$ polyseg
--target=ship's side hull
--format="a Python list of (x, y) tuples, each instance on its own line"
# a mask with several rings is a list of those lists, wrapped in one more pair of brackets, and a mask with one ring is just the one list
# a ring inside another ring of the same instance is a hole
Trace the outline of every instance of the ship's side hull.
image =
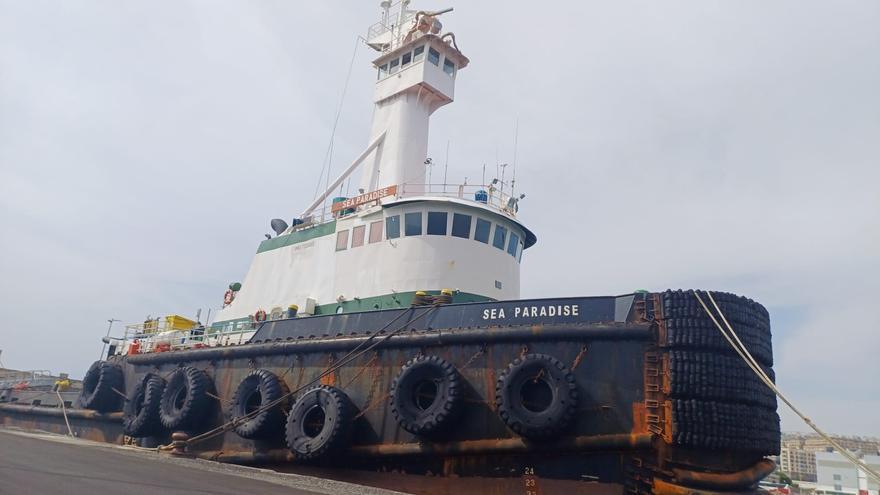
[[(127, 394), (150, 373), (166, 380), (182, 366), (203, 370), (211, 380), (213, 403), (207, 414), (183, 432), (193, 440), (187, 447), (189, 454), (210, 459), (320, 472), (327, 475), (402, 489), (420, 478), (435, 493), (553, 493), (637, 493), (687, 491), (750, 491), (767, 468), (762, 456), (778, 451), (778, 417), (774, 398), (758, 386), (735, 354), (722, 346), (692, 302), (693, 294), (668, 292), (610, 297), (552, 299), (435, 306), (276, 321), (261, 326), (249, 344), (119, 357), (109, 360), (122, 371)], [(305, 461), (290, 452), (283, 431), (257, 439), (244, 438), (230, 429), (205, 437), (204, 433), (228, 423), (237, 388), (253, 370), (267, 370), (279, 378), (297, 399), (315, 383), (341, 390), (352, 407), (350, 438), (331, 456)], [(515, 432), (498, 407), (505, 377), (516, 363), (542, 355), (570, 376), (577, 407), (564, 429), (546, 439)], [(408, 362), (421, 356), (434, 357), (453, 366), (462, 383), (462, 405), (455, 421), (429, 435), (416, 435), (403, 429), (390, 401), (395, 380)], [(724, 295), (720, 304), (755, 355), (768, 369), (772, 362), (766, 311), (745, 299)], [(23, 406), (0, 405), (0, 419), (6, 424), (40, 423), (58, 423), (59, 416), (25, 411)], [(118, 441), (119, 413), (93, 415), (75, 409), (76, 421), (92, 422), (107, 441)], [(137, 440), (147, 446), (170, 443), (170, 430)]]

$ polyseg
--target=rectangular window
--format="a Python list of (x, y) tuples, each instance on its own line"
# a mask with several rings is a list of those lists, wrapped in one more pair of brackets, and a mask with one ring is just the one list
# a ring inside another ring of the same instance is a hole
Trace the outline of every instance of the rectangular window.
[(361, 225), (353, 228), (352, 233), (352, 238), (351, 247), (353, 248), (363, 246), (364, 242), (366, 226), (365, 225)]
[(389, 73), (392, 74), (396, 73), (399, 67), (400, 60), (398, 59), (394, 59), (396, 60), (392, 60), (389, 64)]
[(405, 236), (417, 236), (422, 234), (422, 212), (414, 212), (412, 213), (405, 213)]
[(337, 233), (336, 247), (336, 251), (346, 250), (348, 245), (349, 233), (348, 229)]
[(377, 243), (382, 241), (382, 234), (383, 222), (384, 221), (381, 220), (370, 223), (369, 243)]
[(493, 246), (499, 249), (503, 250), (505, 247), (505, 241), (507, 233), (507, 229), (506, 228), (496, 224), (495, 232), (493, 242)]
[(402, 56), (402, 62), (400, 66), (405, 67), (411, 63), (412, 59), (412, 55), (411, 53), (407, 53)]
[(517, 251), (519, 244), (519, 238), (517, 234), (511, 231), (510, 235), (507, 251), (511, 256), (516, 257), (517, 255)]
[(485, 220), (478, 218), (476, 224), (474, 238), (475, 240), (483, 243), (488, 244), (489, 240), (490, 231), (491, 223)]
[(437, 66), (439, 65), (440, 57), (440, 53), (433, 48), (429, 48), (428, 59), (428, 61)]
[(428, 212), (427, 235), (446, 235), (448, 214), (445, 212)]
[(415, 48), (413, 55), (413, 62), (417, 62), (423, 58), (424, 54), (424, 46), (420, 46)]
[(521, 261), (524, 249), (524, 246), (522, 242), (520, 242), (517, 260), (520, 264), (521, 262)]
[(453, 214), (452, 233), (451, 231), (452, 236), (468, 239), (470, 236), (471, 220), (471, 216), (457, 213)]
[(455, 72), (455, 65), (452, 61), (447, 58), (445, 58), (444, 62), (443, 71), (448, 74), (448, 75), (453, 76)]
[(388, 74), (388, 64), (384, 64), (378, 68), (378, 78), (380, 79)]
[(834, 486), (834, 490), (838, 492), (842, 491), (842, 485), (840, 484), (835, 484)]
[(398, 214), (394, 216), (389, 216), (386, 220), (386, 239), (394, 239), (400, 237), (400, 218)]
[(841, 479), (841, 475), (837, 474), (835, 474), (834, 473), (833, 478), (836, 481), (840, 481)]

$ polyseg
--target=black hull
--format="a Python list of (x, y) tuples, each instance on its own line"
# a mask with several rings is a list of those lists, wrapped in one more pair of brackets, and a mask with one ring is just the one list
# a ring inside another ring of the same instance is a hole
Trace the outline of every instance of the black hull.
[[(192, 438), (228, 422), (229, 403), (241, 381), (254, 369), (271, 370), (292, 392), (300, 389), (340, 362), (346, 363), (320, 379), (320, 383), (342, 389), (357, 412), (345, 447), (330, 457), (304, 462), (288, 450), (283, 433), (259, 440), (245, 439), (230, 430), (187, 446), (187, 454), (222, 461), (304, 471), (391, 488), (413, 490), (414, 478), (433, 493), (559, 493), (653, 493), (682, 491), (752, 491), (768, 465), (762, 459), (779, 451), (779, 426), (775, 400), (755, 378), (710, 325), (689, 292), (670, 292), (609, 297), (552, 299), (445, 305), (282, 320), (263, 324), (248, 344), (116, 357), (108, 359), (123, 370), (126, 394), (150, 372), (166, 378), (182, 365), (206, 371), (219, 398), (209, 414), (184, 433)], [(534, 354), (552, 356), (573, 374), (578, 396), (576, 416), (560, 435), (546, 440), (528, 440), (513, 432), (499, 414), (496, 398), (499, 377), (517, 357)], [(454, 365), (464, 384), (462, 411), (454, 425), (426, 438), (403, 430), (389, 408), (389, 389), (404, 363), (419, 355), (437, 356)], [(769, 318), (762, 306), (734, 295), (716, 294), (722, 309), (756, 358), (769, 370), (772, 363)], [(0, 423), (63, 433), (67, 430), (57, 409), (0, 404)], [(122, 441), (122, 413), (99, 414), (73, 409), (70, 425), (87, 438), (117, 443)], [(137, 440), (146, 447), (170, 443), (171, 430)], [(347, 363), (352, 350), (361, 350), (377, 346)]]

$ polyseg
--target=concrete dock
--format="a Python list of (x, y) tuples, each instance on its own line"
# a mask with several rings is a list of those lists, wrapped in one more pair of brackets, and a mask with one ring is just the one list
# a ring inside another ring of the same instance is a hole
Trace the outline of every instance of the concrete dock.
[(277, 473), (273, 471), (192, 459), (176, 458), (150, 450), (104, 444), (48, 434), (27, 433), (16, 430), (0, 429), (0, 494), (37, 495), (60, 493), (72, 495), (114, 494), (135, 495), (186, 495), (203, 494), (240, 495), (244, 493), (258, 493), (262, 495), (349, 495), (402, 495), (395, 492), (302, 475)]

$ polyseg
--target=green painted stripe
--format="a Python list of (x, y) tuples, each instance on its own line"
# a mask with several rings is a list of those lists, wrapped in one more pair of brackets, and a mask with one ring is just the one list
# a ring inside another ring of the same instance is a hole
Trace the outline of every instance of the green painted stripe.
[[(343, 313), (348, 313), (401, 308), (410, 306), (416, 291), (408, 291), (336, 303), (317, 305), (315, 309), (315, 316), (322, 315), (335, 314), (339, 307), (343, 307)], [(211, 334), (222, 331), (234, 331), (251, 326), (250, 316), (238, 319), (216, 322), (212, 323), (207, 333)], [(453, 296), (453, 303), (487, 302), (495, 299), (470, 293), (458, 293)], [(434, 291), (423, 291), (431, 295), (440, 295), (439, 289)], [(271, 308), (262, 308), (267, 312)]]
[(333, 234), (336, 227), (336, 221), (334, 220), (327, 223), (321, 224), (315, 227), (309, 228), (262, 241), (258, 249), (257, 254), (272, 250), (281, 248), (304, 242), (315, 238)]

